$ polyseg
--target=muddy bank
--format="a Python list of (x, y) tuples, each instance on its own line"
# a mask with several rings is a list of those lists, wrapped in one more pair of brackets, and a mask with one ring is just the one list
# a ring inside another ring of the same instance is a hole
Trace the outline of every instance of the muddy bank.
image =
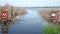
[(49, 23), (53, 23), (53, 24), (55, 23), (51, 22), (51, 17), (50, 19), (51, 13), (53, 10), (57, 12), (58, 17), (57, 22), (56, 24), (60, 24), (60, 8), (55, 7), (57, 8), (53, 7), (50, 7), (52, 8), (40, 8), (39, 13), (40, 11), (41, 16)]
[(8, 20), (16, 21), (14, 20), (16, 20), (16, 16), (19, 16), (27, 14), (26, 13), (26, 8), (24, 7), (15, 7), (8, 4), (7, 4), (3, 6), (0, 6), (0, 22), (1, 20), (1, 12), (3, 11), (7, 11), (8, 13)]

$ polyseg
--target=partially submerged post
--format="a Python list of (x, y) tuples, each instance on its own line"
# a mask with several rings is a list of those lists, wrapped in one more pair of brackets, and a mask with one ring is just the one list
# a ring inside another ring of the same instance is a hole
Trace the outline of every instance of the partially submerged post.
[(8, 33), (8, 26), (7, 21), (8, 23), (7, 19), (8, 21), (8, 12), (4, 10), (3, 9), (1, 13), (2, 25), (2, 33)]

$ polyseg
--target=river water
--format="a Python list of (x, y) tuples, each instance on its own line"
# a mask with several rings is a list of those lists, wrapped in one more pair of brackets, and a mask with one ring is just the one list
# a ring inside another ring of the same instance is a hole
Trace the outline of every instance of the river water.
[[(42, 18), (40, 14), (39, 16), (39, 9), (37, 7), (36, 9), (32, 8), (33, 9), (29, 8), (31, 9), (27, 8), (29, 9), (26, 8), (27, 14), (20, 16), (15, 17), (18, 19), (14, 24), (10, 25), (9, 26), (8, 30), (9, 28), (8, 33), (9, 34), (42, 34), (42, 30), (44, 27), (44, 26), (48, 24), (47, 21)], [(0, 30), (1, 31), (1, 28)], [(0, 32), (0, 33), (1, 33), (2, 32)]]

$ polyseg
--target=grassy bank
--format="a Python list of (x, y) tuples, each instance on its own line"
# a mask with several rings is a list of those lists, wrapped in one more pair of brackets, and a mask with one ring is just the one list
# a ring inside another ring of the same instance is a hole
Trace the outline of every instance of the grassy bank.
[(43, 32), (45, 34), (59, 34), (60, 32), (59, 27), (56, 25), (51, 25), (44, 27)]

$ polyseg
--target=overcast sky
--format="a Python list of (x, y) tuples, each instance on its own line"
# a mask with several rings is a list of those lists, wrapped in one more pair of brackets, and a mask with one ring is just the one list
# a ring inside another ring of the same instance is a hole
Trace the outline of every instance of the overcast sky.
[(0, 5), (9, 4), (15, 6), (19, 6), (22, 7), (20, 6), (27, 7), (35, 7), (48, 6), (60, 6), (60, 0), (0, 0)]

